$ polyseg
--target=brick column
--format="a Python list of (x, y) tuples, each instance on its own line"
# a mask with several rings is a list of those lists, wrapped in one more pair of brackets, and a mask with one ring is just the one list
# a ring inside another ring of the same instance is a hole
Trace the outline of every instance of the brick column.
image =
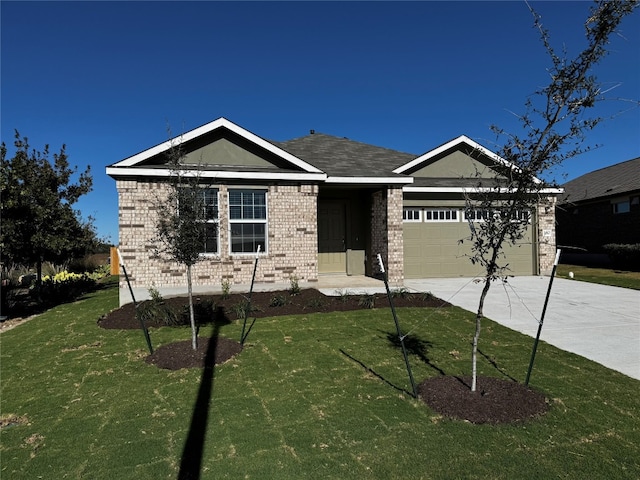
[(555, 207), (557, 201), (557, 197), (547, 197), (540, 200), (537, 207), (537, 216), (538, 220), (537, 225), (538, 253), (539, 273), (542, 275), (550, 275), (555, 258), (557, 245), (556, 244), (556, 230)]

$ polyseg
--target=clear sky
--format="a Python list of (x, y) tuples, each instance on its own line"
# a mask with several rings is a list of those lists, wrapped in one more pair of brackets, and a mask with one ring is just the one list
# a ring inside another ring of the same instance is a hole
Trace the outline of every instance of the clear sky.
[[(490, 149), (496, 149), (489, 127), (493, 123), (513, 132), (514, 112), (521, 113), (527, 96), (547, 82), (547, 61), (526, 4), (520, 1), (420, 2), (1, 2), (1, 135), (11, 152), (15, 128), (38, 150), (48, 143), (55, 152), (65, 143), (72, 164), (82, 169), (91, 164), (95, 189), (77, 204), (83, 215), (94, 215), (99, 235), (117, 243), (118, 220), (115, 181), (105, 174), (105, 167), (166, 140), (168, 126), (175, 136), (222, 116), (264, 138), (281, 142), (317, 131), (419, 155), (463, 133)], [(628, 102), (611, 100), (594, 112), (607, 117), (626, 110), (595, 129), (588, 140), (603, 147), (565, 163), (554, 175), (561, 183), (590, 171), (640, 156), (640, 109)], [(608, 86), (617, 86), (608, 97), (640, 100), (640, 11), (625, 20), (596, 74)], [(533, 2), (557, 46), (574, 53), (585, 45), (583, 24), (591, 2)]]

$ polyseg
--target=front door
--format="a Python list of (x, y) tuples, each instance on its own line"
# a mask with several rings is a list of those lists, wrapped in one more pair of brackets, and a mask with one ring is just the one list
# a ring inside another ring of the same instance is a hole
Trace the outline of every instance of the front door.
[(318, 208), (318, 273), (346, 273), (346, 227), (345, 202), (337, 200), (320, 200)]

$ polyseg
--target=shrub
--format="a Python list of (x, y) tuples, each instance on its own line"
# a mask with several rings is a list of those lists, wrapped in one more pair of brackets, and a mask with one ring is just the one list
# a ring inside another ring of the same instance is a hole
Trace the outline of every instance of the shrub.
[(222, 292), (222, 298), (223, 300), (229, 298), (231, 290), (231, 284), (229, 280), (228, 279), (224, 279), (221, 284)]
[(614, 267), (617, 268), (627, 270), (640, 270), (640, 243), (635, 244), (608, 244), (603, 246), (604, 251), (608, 254)]
[(181, 320), (174, 310), (168, 306), (157, 288), (153, 285), (148, 289), (151, 299), (140, 304), (138, 306), (136, 313), (145, 323), (161, 323), (169, 326), (181, 324)]
[(342, 303), (346, 303), (350, 298), (351, 294), (348, 290), (336, 289), (338, 290), (335, 290), (336, 295), (337, 295)]
[(373, 309), (375, 305), (375, 295), (373, 294), (365, 294), (360, 297), (360, 298), (358, 303), (360, 307), (368, 309)]
[(231, 309), (234, 313), (237, 319), (243, 319), (251, 313), (254, 308), (250, 307), (249, 300), (244, 300), (239, 303), (232, 306)]
[(297, 276), (290, 276), (289, 281), (290, 279), (290, 284), (289, 293), (292, 295), (296, 295), (300, 293), (300, 288)]
[(286, 305), (287, 301), (287, 299), (282, 295), (276, 295), (270, 299), (269, 307), (280, 307)]
[(406, 298), (410, 296), (410, 292), (407, 288), (403, 287), (399, 288), (393, 289), (389, 292), (391, 292), (391, 297), (394, 298)]
[(59, 304), (59, 303), (72, 300), (89, 291), (95, 288), (96, 281), (87, 274), (79, 274), (62, 271), (52, 276), (48, 275), (43, 276), (40, 289), (32, 288), (32, 294), (40, 297), (44, 304)]
[(324, 301), (320, 298), (313, 298), (307, 303), (307, 307), (312, 308), (320, 308), (324, 306)]
[(424, 292), (420, 295), (420, 299), (424, 302), (430, 301), (431, 300), (436, 297), (431, 293), (433, 292)]

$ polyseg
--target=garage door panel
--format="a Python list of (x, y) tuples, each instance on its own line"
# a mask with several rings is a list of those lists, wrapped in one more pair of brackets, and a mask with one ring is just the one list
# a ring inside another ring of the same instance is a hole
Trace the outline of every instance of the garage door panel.
[[(404, 261), (406, 278), (474, 276), (482, 274), (482, 269), (478, 266), (472, 264), (469, 258), (471, 250), (469, 226), (465, 221), (458, 222), (428, 222), (404, 223)], [(527, 233), (517, 246), (505, 246), (504, 250), (510, 270), (509, 274), (522, 275), (531, 275), (534, 271), (532, 236), (532, 228), (530, 225)], [(462, 244), (458, 243), (461, 238), (465, 240)]]

